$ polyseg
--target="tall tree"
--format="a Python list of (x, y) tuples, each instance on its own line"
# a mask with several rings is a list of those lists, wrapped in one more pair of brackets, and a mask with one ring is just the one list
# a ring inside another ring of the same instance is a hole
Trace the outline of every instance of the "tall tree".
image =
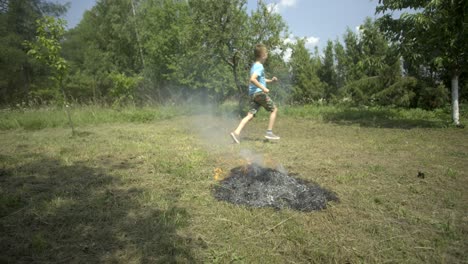
[(336, 77), (335, 64), (334, 53), (333, 42), (330, 40), (328, 40), (327, 45), (324, 50), (324, 53), (320, 69), (319, 69), (318, 73), (321, 80), (326, 86), (325, 94), (324, 95), (326, 100), (330, 100), (334, 96), (336, 95), (337, 89)]
[[(189, 54), (193, 54), (199, 48), (194, 44), (195, 39), (190, 38), (190, 33), (196, 26), (191, 24), (190, 12), (188, 4), (182, 1), (164, 0), (146, 0), (140, 2), (137, 14), (138, 19), (137, 24), (140, 32), (143, 52), (145, 58), (146, 64), (145, 76), (152, 85), (148, 92), (154, 93), (157, 98), (161, 101), (168, 97), (176, 97), (179, 92), (184, 89), (178, 89), (190, 82), (195, 74), (194, 66), (202, 60), (195, 60), (193, 56), (191, 62), (186, 60)], [(185, 71), (186, 66), (193, 66), (192, 71)]]
[(26, 55), (27, 51), (23, 44), (24, 41), (33, 41), (36, 31), (36, 20), (46, 15), (59, 16), (66, 12), (68, 5), (62, 5), (43, 0), (2, 0), (0, 7), (0, 103), (9, 103), (20, 100), (26, 100), (30, 94), (31, 90), (36, 89), (43, 83), (44, 88), (48, 86), (47, 71), (43, 65), (36, 64), (33, 60)]
[(364, 22), (359, 28), (360, 34), (360, 39), (359, 39), (362, 55), (362, 61), (361, 61), (365, 75), (370, 77), (379, 75), (381, 71), (385, 66), (385, 58), (389, 55), (388, 51), (390, 46), (388, 42), (380, 31), (378, 26), (371, 18), (367, 17)]
[[(465, 0), (440, 0), (436, 1), (404, 0), (380, 0), (375, 12), (385, 14), (379, 20), (382, 29), (392, 40), (400, 44), (402, 53), (406, 60), (414, 61), (420, 64), (437, 67), (441, 71), (445, 71), (449, 73), (451, 77), (452, 105), (452, 115), (453, 121), (456, 125), (460, 125), (459, 114), (459, 81), (460, 75), (468, 70), (468, 25), (467, 21), (468, 7), (468, 2)], [(393, 18), (392, 13), (396, 10), (401, 10), (406, 11), (398, 18)]]
[[(170, 97), (186, 97), (198, 92), (210, 94), (216, 101), (220, 101), (237, 90), (239, 95), (245, 93), (248, 68), (252, 60), (252, 47), (260, 41), (272, 49), (281, 43), (280, 35), (285, 32), (285, 25), (279, 15), (270, 13), (263, 3), (249, 15), (247, 11), (246, 0), (192, 0), (188, 1), (160, 0), (99, 0), (94, 8), (86, 13), (80, 24), (67, 37), (65, 52), (72, 62), (73, 72), (72, 78), (80, 87), (82, 80), (96, 80), (89, 87), (98, 87), (98, 94), (110, 94), (110, 76), (118, 76), (110, 72), (123, 73), (130, 76), (143, 73), (145, 78), (145, 93), (152, 98), (157, 97), (161, 102)], [(95, 76), (92, 78), (81, 78), (85, 76)], [(142, 68), (144, 60), (146, 67)]]
[(350, 29), (348, 28), (343, 36), (345, 45), (345, 54), (347, 58), (346, 69), (346, 78), (348, 82), (355, 81), (365, 77), (365, 74), (363, 69), (363, 65), (362, 46), (359, 39), (358, 35)]
[(296, 43), (293, 45), (291, 58), (289, 63), (291, 68), (293, 88), (292, 100), (298, 103), (309, 103), (323, 98), (325, 90), (325, 85), (319, 80), (318, 71), (320, 68), (320, 58), (317, 49), (315, 54), (312, 57), (309, 51), (305, 46), (305, 39), (298, 39)]
[(346, 81), (346, 72), (347, 58), (345, 52), (345, 50), (343, 46), (339, 40), (336, 40), (334, 44), (335, 63), (336, 67), (336, 82), (338, 93), (340, 88), (341, 88), (345, 85)]
[(56, 89), (61, 91), (70, 126), (72, 130), (72, 134), (75, 134), (73, 123), (71, 118), (67, 96), (63, 86), (63, 81), (68, 71), (68, 65), (61, 55), (61, 46), (60, 42), (65, 32), (64, 26), (66, 21), (60, 19), (56, 20), (55, 18), (47, 16), (37, 21), (37, 34), (35, 42), (26, 42), (25, 44), (29, 49), (27, 54), (33, 57), (51, 69), (51, 78), (54, 82)]
[(256, 43), (264, 43), (268, 48), (273, 49), (278, 46), (282, 45), (281, 36), (286, 31), (286, 25), (278, 14), (271, 13), (269, 9), (260, 1), (257, 8), (249, 15), (247, 12), (246, 0), (193, 0), (189, 1), (192, 14), (194, 19), (193, 23), (198, 26), (193, 32), (199, 39), (199, 44), (203, 53), (209, 58), (214, 58), (220, 62), (226, 64), (230, 68), (238, 93), (241, 107), (242, 95), (246, 93), (247, 78), (249, 66), (252, 62), (253, 58), (253, 48)]
[(111, 98), (112, 91), (113, 81), (115, 76), (125, 76), (132, 78), (141, 73), (143, 69), (142, 59), (136, 35), (135, 20), (131, 0), (99, 0), (91, 10), (85, 12), (82, 20), (77, 27), (68, 32), (64, 44), (64, 52), (65, 58), (71, 62), (71, 73), (70, 80), (67, 84), (74, 95), (78, 95), (91, 96), (95, 99), (107, 99), (112, 101), (119, 98)]

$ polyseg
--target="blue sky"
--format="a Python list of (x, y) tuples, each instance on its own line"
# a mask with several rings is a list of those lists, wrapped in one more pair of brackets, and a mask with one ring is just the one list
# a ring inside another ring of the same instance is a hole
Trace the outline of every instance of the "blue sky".
[[(308, 41), (308, 48), (312, 49), (316, 44), (321, 49), (325, 46), (328, 39), (334, 40), (343, 35), (347, 27), (353, 30), (362, 23), (367, 16), (371, 17), (375, 17), (375, 10), (378, 0), (263, 0), (264, 3), (271, 5), (272, 11), (280, 13), (288, 25), (292, 35), (290, 40), (294, 42), (294, 37), (306, 37)], [(70, 2), (71, 6), (65, 18), (68, 22), (69, 28), (76, 26), (80, 21), (85, 10), (91, 9), (95, 5), (95, 0), (55, 0), (60, 3)], [(257, 0), (248, 0), (248, 7), (251, 8), (255, 7)]]

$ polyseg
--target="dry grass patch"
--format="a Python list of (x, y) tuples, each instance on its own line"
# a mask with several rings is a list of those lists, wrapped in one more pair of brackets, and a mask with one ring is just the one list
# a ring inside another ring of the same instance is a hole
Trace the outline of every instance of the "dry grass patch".
[[(1, 132), (0, 173), (0, 247), (2, 262), (57, 262), (86, 263), (107, 262), (130, 263), (204, 262), (221, 263), (305, 263), (363, 263), (463, 263), (468, 257), (468, 211), (467, 178), (468, 135), (465, 130), (452, 128), (378, 127), (348, 120), (345, 124), (331, 120), (294, 118), (282, 116), (278, 119), (276, 131), (282, 138), (278, 143), (264, 142), (263, 136), (266, 117), (261, 115), (246, 128), (240, 145), (231, 144), (228, 133), (237, 124), (237, 120), (213, 116), (190, 116), (141, 124), (115, 124), (81, 127), (81, 136), (70, 138), (68, 129), (50, 128), (37, 131), (12, 130)], [(297, 177), (316, 182), (338, 194), (341, 202), (329, 204), (329, 208), (321, 212), (303, 213), (289, 210), (253, 209), (217, 201), (212, 195), (215, 168), (221, 169), (225, 175), (230, 169), (243, 164), (245, 150), (258, 154), (266, 165), (272, 167), (281, 165)], [(417, 177), (419, 170), (424, 173), (425, 179)]]

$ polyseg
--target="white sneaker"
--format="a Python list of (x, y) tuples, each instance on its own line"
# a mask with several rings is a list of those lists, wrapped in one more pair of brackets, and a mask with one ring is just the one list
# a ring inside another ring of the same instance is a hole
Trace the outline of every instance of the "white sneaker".
[(275, 135), (272, 133), (267, 133), (265, 136), (265, 138), (272, 140), (279, 140), (280, 138), (279, 136)]

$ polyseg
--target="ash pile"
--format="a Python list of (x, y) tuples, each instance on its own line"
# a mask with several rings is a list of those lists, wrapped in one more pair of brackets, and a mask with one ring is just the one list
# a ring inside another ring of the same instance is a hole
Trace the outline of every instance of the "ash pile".
[(278, 209), (290, 208), (296, 210), (306, 212), (325, 209), (328, 201), (338, 201), (337, 196), (332, 192), (323, 188), (316, 184), (292, 177), (275, 169), (265, 168), (257, 164), (243, 166), (232, 169), (230, 175), (222, 181), (214, 189), (214, 197), (219, 200), (226, 201), (234, 204), (245, 205), (253, 207), (272, 207)]

